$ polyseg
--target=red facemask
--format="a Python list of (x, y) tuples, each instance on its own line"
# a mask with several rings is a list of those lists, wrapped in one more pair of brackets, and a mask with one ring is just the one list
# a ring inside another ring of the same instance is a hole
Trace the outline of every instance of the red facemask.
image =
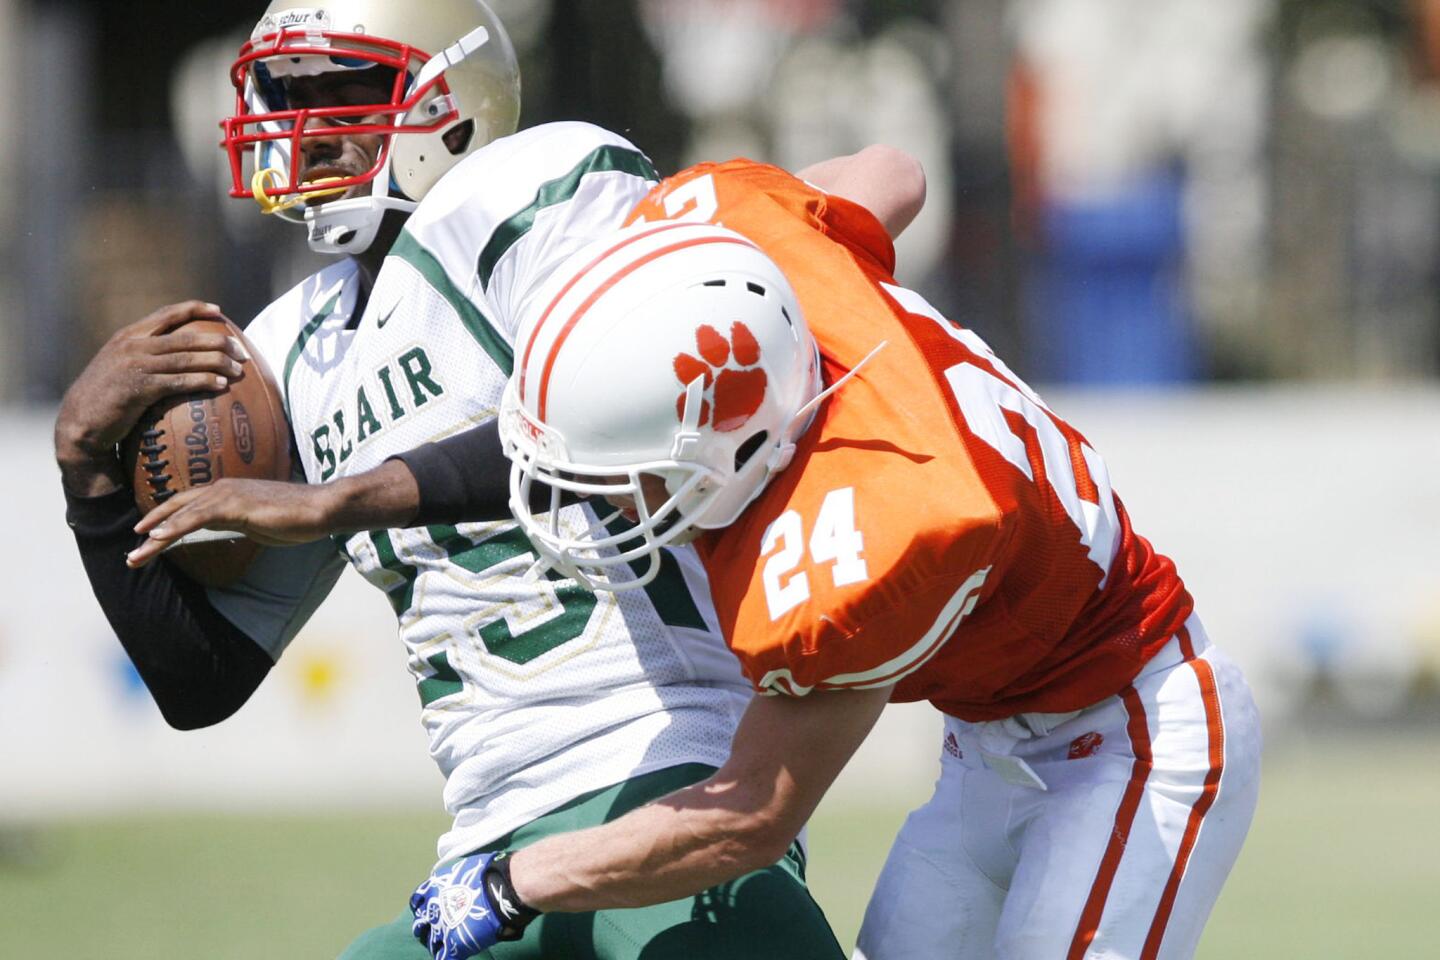
[[(433, 133), (459, 118), (443, 77), (437, 71), (427, 79), (425, 67), (430, 55), (411, 46), (363, 34), (333, 32), (303, 27), (285, 27), (245, 42), (230, 72), (237, 93), (235, 113), (221, 123), (232, 174), (231, 198), (253, 197), (267, 214), (281, 212), (319, 197), (337, 195), (372, 181), (388, 166), (392, 133)], [(285, 77), (311, 76), (331, 70), (358, 70), (385, 66), (396, 73), (389, 99), (384, 102), (291, 109), (285, 91)], [(299, 158), (305, 139), (355, 135), (379, 135), (385, 138), (369, 171), (356, 175), (301, 182)], [(247, 175), (244, 157), (253, 148), (253, 168)], [(423, 123), (410, 117), (424, 101)]]

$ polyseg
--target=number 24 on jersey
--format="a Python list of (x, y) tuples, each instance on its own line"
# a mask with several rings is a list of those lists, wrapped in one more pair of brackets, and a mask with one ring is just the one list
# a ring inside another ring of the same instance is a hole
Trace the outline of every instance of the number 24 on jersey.
[(869, 573), (863, 556), (864, 539), (855, 522), (854, 487), (845, 487), (827, 492), (807, 540), (805, 520), (797, 510), (788, 510), (770, 524), (762, 541), (761, 556), (764, 563), (762, 578), (770, 617), (773, 621), (811, 597), (811, 574), (801, 568), (807, 550), (814, 565), (829, 564), (829, 576), (837, 588), (869, 580)]

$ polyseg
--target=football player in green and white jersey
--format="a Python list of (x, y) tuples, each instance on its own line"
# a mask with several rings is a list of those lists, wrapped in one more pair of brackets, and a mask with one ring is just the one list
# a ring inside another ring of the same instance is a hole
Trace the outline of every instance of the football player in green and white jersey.
[[(550, 125), (515, 134), (519, 87), (514, 55), (502, 26), (480, 0), (274, 0), (232, 69), (240, 105), (225, 125), (237, 196), (253, 196), (264, 211), (304, 222), (314, 249), (345, 256), (281, 297), (251, 322), (246, 334), (279, 378), (304, 479), (350, 508), (346, 536), (265, 551), (242, 582), (205, 589), (164, 563), (128, 570), (118, 559), (134, 545), (136, 514), (113, 448), (149, 404), (176, 392), (215, 387), (238, 371), (239, 343), (186, 332), (185, 319), (219, 313), (214, 304), (182, 303), (141, 322), (152, 337), (121, 331), (68, 391), (55, 430), (71, 522), (95, 593), (169, 722), (183, 728), (219, 722), (243, 704), (349, 562), (389, 595), (418, 688), (431, 753), (446, 777), (445, 802), (455, 822), (437, 845), (441, 862), (601, 822), (705, 777), (722, 764), (749, 691), (718, 633), (700, 566), (687, 548), (669, 553), (663, 574), (644, 591), (598, 596), (552, 573), (526, 578), (536, 558), (513, 522), (462, 523), (461, 516), (505, 515), (507, 465), (476, 463), (448, 440), (492, 421), (512, 365), (512, 331), (493, 319), (522, 315), (517, 275), (535, 282), (606, 226), (616, 226), (657, 179), (648, 159), (622, 138), (582, 123)], [(494, 957), (840, 957), (841, 950), (805, 887), (798, 845), (777, 864), (697, 897), (646, 909), (546, 916)], [(344, 955), (352, 959), (425, 958), (407, 912), (363, 936)], [(495, 509), (475, 511), (475, 483), (456, 480), (486, 469), (494, 474)], [(597, 519), (588, 505), (567, 506), (565, 520), (581, 530)]]

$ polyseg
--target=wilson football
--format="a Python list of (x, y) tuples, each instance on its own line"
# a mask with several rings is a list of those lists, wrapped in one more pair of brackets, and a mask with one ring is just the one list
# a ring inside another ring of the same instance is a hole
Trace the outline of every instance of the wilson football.
[[(226, 319), (203, 318), (189, 322), (238, 338), (251, 358), (242, 364), (242, 373), (221, 391), (172, 396), (148, 409), (121, 449), (131, 476), (137, 506), (142, 515), (176, 494), (227, 477), (288, 481), (291, 469), (289, 430), (280, 393), (269, 370), (238, 327)], [(163, 555), (196, 581), (212, 586), (223, 586), (241, 578), (261, 548), (251, 540), (241, 538), (179, 545)]]

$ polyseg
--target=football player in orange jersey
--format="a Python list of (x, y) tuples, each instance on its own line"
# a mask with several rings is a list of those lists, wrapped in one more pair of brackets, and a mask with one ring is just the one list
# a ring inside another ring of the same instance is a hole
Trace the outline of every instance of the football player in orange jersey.
[[(597, 589), (633, 589), (653, 576), (660, 546), (698, 536), (724, 633), (758, 692), (736, 734), (729, 762), (714, 777), (596, 829), (549, 838), (493, 865), (467, 863), (421, 888), (418, 907), (459, 895), (465, 873), (492, 878), (489, 902), (523, 910), (585, 910), (674, 899), (768, 862), (794, 837), (888, 701), (928, 700), (944, 713), (941, 775), (933, 798), (904, 824), (868, 908), (856, 956), (877, 958), (1189, 957), (1244, 838), (1257, 800), (1260, 741), (1256, 709), (1238, 669), (1209, 643), (1173, 564), (1133, 531), (1099, 454), (983, 344), (893, 279), (893, 245), (871, 213), (768, 166), (738, 161), (692, 168), (658, 187), (635, 213), (633, 226), (576, 254), (527, 301), (499, 429), (514, 464), (511, 506), (548, 562)], [(533, 506), (545, 497), (606, 496), (630, 522), (569, 537)]]
[[(416, 893), (417, 928), (438, 957), (465, 957), (519, 933), (538, 910), (577, 911), (669, 901), (734, 878), (783, 853), (889, 700), (929, 699), (946, 715), (936, 795), (907, 821), (875, 890), (856, 954), (863, 957), (1188, 957), (1252, 818), (1258, 784), (1259, 727), (1244, 679), (1207, 640), (1172, 564), (1133, 533), (1099, 456), (973, 335), (894, 282), (892, 244), (876, 217), (836, 193), (859, 200), (894, 232), (915, 211), (891, 207), (872, 181), (824, 193), (767, 166), (738, 162), (697, 167), (663, 183), (636, 212), (637, 227), (582, 251), (523, 299), (516, 371), (502, 418), (514, 466), (512, 506), (549, 562), (600, 589), (629, 589), (651, 577), (658, 548), (699, 534), (724, 631), (757, 689), (724, 767), (710, 778), (598, 828), (549, 838), (509, 856), (478, 855), (447, 864)], [(572, 542), (526, 505), (550, 496), (608, 496), (632, 521)], [(235, 486), (168, 522), (167, 539), (192, 528), (254, 522), (255, 507)], [(372, 470), (374, 488), (396, 489), (402, 465)]]

